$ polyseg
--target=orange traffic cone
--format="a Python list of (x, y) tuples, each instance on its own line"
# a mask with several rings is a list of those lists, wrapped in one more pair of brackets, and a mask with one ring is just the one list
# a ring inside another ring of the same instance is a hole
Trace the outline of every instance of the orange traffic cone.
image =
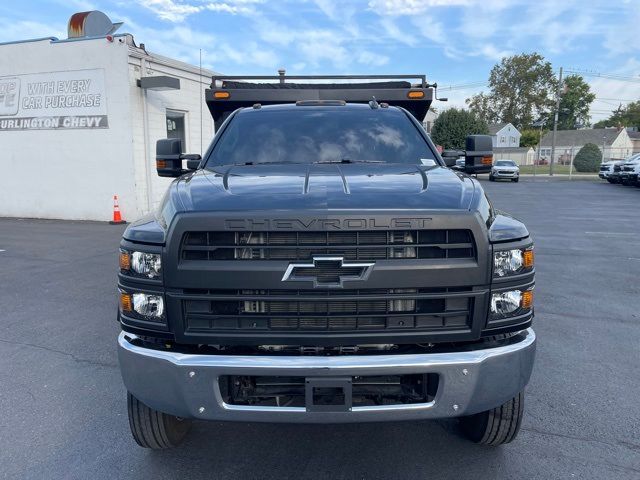
[(114, 194), (113, 201), (114, 202), (113, 209), (113, 220), (109, 222), (109, 223), (113, 225), (118, 224), (124, 224), (127, 222), (122, 219), (118, 201), (118, 196)]

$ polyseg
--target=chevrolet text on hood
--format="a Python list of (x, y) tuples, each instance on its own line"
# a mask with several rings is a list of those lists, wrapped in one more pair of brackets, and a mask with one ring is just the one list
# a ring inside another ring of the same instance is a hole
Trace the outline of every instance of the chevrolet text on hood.
[(492, 163), (491, 138), (483, 135), (468, 136), (465, 150), (439, 152), (420, 124), (437, 90), (424, 75), (291, 77), (282, 72), (276, 77), (214, 77), (205, 98), (216, 125), (216, 134), (204, 156), (184, 154), (180, 139), (158, 140), (156, 162), (159, 176), (176, 177), (156, 210), (127, 227), (119, 248), (119, 361), (127, 393), (131, 432), (138, 445), (159, 450), (180, 444), (193, 420), (329, 423), (411, 420), (456, 417), (467, 438), (486, 445), (506, 444), (516, 438), (523, 415), (524, 390), (532, 372), (536, 341), (533, 329), (534, 249), (528, 229), (516, 219), (494, 209), (476, 178), (449, 169), (462, 154), (466, 173), (490, 172)]
[(277, 219), (232, 219), (224, 220), (225, 229), (232, 230), (339, 230), (346, 229), (350, 230), (361, 229), (376, 229), (425, 228), (432, 218), (390, 218), (383, 220), (377, 220), (374, 218), (354, 218), (342, 219), (336, 218), (318, 219), (314, 218), (309, 220), (293, 219), (289, 218)]

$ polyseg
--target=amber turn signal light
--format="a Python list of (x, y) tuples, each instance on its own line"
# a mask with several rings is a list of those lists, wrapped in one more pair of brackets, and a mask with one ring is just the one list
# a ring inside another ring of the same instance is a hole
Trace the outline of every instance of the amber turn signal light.
[(226, 99), (230, 98), (230, 93), (225, 91), (218, 91), (214, 92), (214, 98), (219, 99)]
[(533, 291), (529, 290), (522, 292), (521, 303), (521, 308), (524, 309), (531, 309), (533, 304)]
[(532, 268), (534, 264), (534, 251), (531, 249), (523, 251), (523, 267), (526, 268)]
[(420, 99), (424, 98), (424, 94), (425, 95), (423, 91), (415, 90), (417, 91), (409, 91), (407, 95), (408, 98), (411, 99)]
[(122, 270), (130, 270), (131, 265), (130, 260), (130, 256), (128, 252), (120, 252), (119, 257), (119, 268)]
[(167, 162), (164, 160), (156, 160), (156, 168), (159, 169), (163, 169), (168, 168), (167, 166)]
[(482, 164), (485, 165), (492, 165), (493, 163), (493, 157), (491, 156), (484, 156), (486, 157), (482, 157)]
[(132, 299), (130, 294), (121, 292), (120, 295), (120, 307), (121, 311), (126, 312), (131, 312), (132, 310)]

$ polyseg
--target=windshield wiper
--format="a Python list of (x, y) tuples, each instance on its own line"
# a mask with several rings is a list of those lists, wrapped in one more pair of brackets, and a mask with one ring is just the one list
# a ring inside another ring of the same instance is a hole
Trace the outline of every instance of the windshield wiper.
[(343, 159), (327, 160), (321, 160), (312, 163), (317, 164), (340, 164), (361, 163), (386, 163), (381, 160), (369, 160), (363, 159), (355, 160), (347, 158), (341, 158)]
[(228, 166), (252, 166), (256, 165), (275, 164), (297, 164), (299, 163), (289, 162), (280, 161), (264, 162), (259, 162), (247, 161), (249, 162), (235, 163), (225, 164), (221, 164), (213, 165), (217, 167)]

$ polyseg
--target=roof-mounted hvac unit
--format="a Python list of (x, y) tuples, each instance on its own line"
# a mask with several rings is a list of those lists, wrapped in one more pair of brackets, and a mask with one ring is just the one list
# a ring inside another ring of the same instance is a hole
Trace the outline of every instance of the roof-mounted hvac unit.
[(123, 23), (121, 22), (113, 23), (105, 13), (95, 10), (93, 11), (81, 12), (73, 14), (70, 19), (68, 25), (68, 38), (102, 37), (113, 34)]

